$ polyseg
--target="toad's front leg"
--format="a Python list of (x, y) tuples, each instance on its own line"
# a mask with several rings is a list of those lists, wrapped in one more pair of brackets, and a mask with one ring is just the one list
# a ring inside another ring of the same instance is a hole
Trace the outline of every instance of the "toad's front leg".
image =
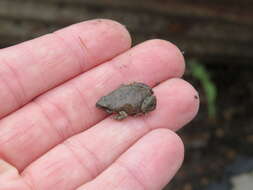
[(114, 116), (114, 119), (118, 120), (122, 120), (126, 118), (127, 116), (128, 118), (128, 114), (124, 111), (120, 111), (117, 115)]

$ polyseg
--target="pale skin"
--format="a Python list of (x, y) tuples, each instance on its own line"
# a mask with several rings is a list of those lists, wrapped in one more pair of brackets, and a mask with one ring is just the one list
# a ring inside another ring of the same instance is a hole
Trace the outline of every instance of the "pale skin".
[[(0, 184), (1, 189), (6, 190), (95, 190), (161, 190), (173, 178), (183, 161), (184, 150), (182, 142), (175, 132), (193, 119), (197, 112), (199, 103), (196, 90), (188, 83), (180, 78), (184, 72), (184, 59), (179, 49), (169, 42), (162, 40), (151, 40), (131, 48), (131, 39), (125, 27), (113, 21), (107, 20), (92, 20), (70, 26), (54, 33), (24, 43), (0, 50)], [(129, 83), (133, 81), (139, 81), (152, 86), (157, 98), (157, 109), (141, 117), (131, 117), (121, 121), (115, 121), (104, 112), (96, 108), (95, 104), (98, 99), (123, 83)]]

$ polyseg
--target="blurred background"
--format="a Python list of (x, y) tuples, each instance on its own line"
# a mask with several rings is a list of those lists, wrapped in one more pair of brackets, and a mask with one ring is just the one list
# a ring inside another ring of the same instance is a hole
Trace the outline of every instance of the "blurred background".
[(186, 146), (185, 162), (179, 172), (174, 179), (165, 189), (182, 190), (249, 190), (253, 189), (253, 119), (252, 115), (253, 105), (253, 0), (135, 0), (122, 1), (117, 0), (0, 0), (0, 49), (44, 34), (74, 23), (95, 18), (108, 18), (116, 20), (123, 24), (130, 30), (135, 44), (153, 38), (160, 38), (168, 40), (177, 45), (184, 53), (187, 64), (187, 70), (184, 78), (189, 81), (200, 91), (201, 105), (199, 114), (193, 122), (179, 132)]

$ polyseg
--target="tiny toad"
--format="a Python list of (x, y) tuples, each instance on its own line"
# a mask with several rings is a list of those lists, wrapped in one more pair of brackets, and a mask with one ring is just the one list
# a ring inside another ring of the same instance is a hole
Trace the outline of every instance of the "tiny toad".
[(103, 109), (107, 112), (110, 113), (115, 113), (117, 114), (113, 117), (117, 120), (121, 120), (125, 118), (129, 115), (135, 115), (144, 114), (153, 110), (156, 108), (156, 98), (153, 94), (153, 92), (151, 88), (145, 84), (137, 82), (135, 82), (128, 85), (122, 85), (107, 95), (100, 98), (96, 104), (96, 107)]

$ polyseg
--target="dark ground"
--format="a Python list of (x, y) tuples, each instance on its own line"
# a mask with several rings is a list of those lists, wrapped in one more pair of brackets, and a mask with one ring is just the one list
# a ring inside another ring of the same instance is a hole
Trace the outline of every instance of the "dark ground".
[[(253, 101), (252, 97), (253, 93), (253, 80), (252, 76), (253, 68), (248, 65), (240, 65), (238, 64), (232, 65), (221, 63), (216, 64), (206, 64), (206, 67), (212, 76), (212, 79), (218, 89), (217, 105), (218, 111), (218, 115), (216, 121), (208, 120), (207, 110), (207, 106), (205, 102), (205, 96), (199, 83), (189, 76), (184, 77), (187, 79), (200, 91), (201, 105), (197, 118), (182, 130), (180, 132), (180, 136), (182, 137), (186, 147), (186, 152), (185, 161), (179, 173), (168, 189), (189, 190), (198, 190), (203, 189), (213, 183), (224, 179), (225, 174), (229, 176), (225, 169), (242, 157), (246, 157), (250, 160), (253, 160), (253, 151), (252, 147), (253, 143), (253, 120), (251, 111), (253, 105)], [(238, 164), (234, 167), (234, 172), (244, 165), (242, 160), (242, 163)], [(248, 172), (245, 167), (245, 171), (240, 172)]]
[[(185, 160), (181, 169), (172, 182), (166, 189), (181, 190), (210, 190), (219, 189), (214, 184), (223, 183), (224, 177), (229, 178), (236, 171), (243, 172), (250, 168), (242, 158), (246, 158), (249, 162), (253, 160), (253, 119), (252, 115), (253, 99), (253, 71), (252, 58), (253, 26), (248, 13), (236, 10), (238, 4), (234, 3), (230, 13), (225, 11), (231, 8), (226, 6), (226, 2), (236, 2), (225, 0), (214, 2), (212, 6), (217, 8), (212, 9), (204, 4), (197, 7), (188, 3), (186, 7), (178, 10), (171, 8), (166, 12), (162, 5), (157, 7), (152, 5), (150, 10), (147, 4), (144, 11), (138, 11), (137, 7), (133, 8), (131, 3), (125, 3), (128, 8), (124, 9), (124, 5), (119, 5), (119, 11), (117, 7), (120, 1), (107, 0), (108, 4), (105, 6), (97, 1), (84, 0), (88, 5), (83, 5), (85, 9), (81, 10), (81, 0), (73, 0), (77, 5), (67, 0), (62, 1), (54, 0), (37, 1), (27, 0), (14, 1), (0, 0), (0, 48), (49, 32), (66, 25), (90, 18), (103, 17), (116, 19), (126, 25), (132, 33), (135, 43), (152, 38), (162, 38), (173, 41), (180, 49), (185, 50), (186, 60), (191, 59), (193, 55), (199, 62), (205, 66), (218, 90), (218, 95), (216, 104), (218, 112), (216, 120), (208, 120), (206, 98), (200, 82), (187, 73), (184, 78), (194, 85), (200, 93), (201, 104), (199, 113), (193, 122), (179, 132), (186, 146)], [(231, 190), (231, 185), (227, 188), (220, 188), (220, 190)], [(166, 0), (159, 0), (157, 4), (167, 2)], [(247, 8), (247, 0), (241, 5)], [(181, 6), (176, 3), (185, 1), (175, 1), (177, 8)], [(220, 8), (217, 2), (224, 2)], [(38, 12), (35, 6), (39, 7)], [(143, 28), (140, 26), (150, 26)], [(9, 12), (5, 11), (8, 7)]]

